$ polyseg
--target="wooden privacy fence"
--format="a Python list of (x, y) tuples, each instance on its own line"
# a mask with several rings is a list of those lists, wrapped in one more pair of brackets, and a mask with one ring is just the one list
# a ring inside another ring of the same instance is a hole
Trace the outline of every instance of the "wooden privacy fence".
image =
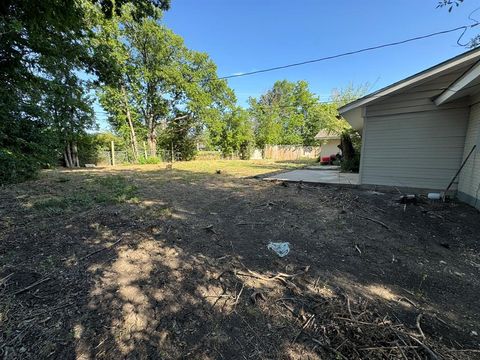
[(320, 155), (320, 146), (308, 146), (286, 145), (266, 145), (264, 149), (264, 159), (281, 160), (298, 160), (304, 158), (318, 158)]

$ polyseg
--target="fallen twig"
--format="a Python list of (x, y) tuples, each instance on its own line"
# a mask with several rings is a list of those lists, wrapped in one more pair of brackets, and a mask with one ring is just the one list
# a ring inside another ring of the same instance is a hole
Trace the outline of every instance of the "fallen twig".
[(439, 356), (434, 352), (427, 346), (419, 340), (414, 337), (415, 336), (410, 336), (410, 338), (420, 345), (423, 349), (427, 352), (431, 359), (435, 360), (439, 360)]
[(247, 225), (267, 225), (266, 223), (262, 222), (240, 222), (235, 224), (238, 226)]
[(46, 278), (39, 280), (28, 286), (15, 292), (14, 294), (15, 296), (21, 294), (30, 290), (41, 284), (51, 280), (51, 279), (47, 277), (48, 278)]
[(279, 273), (271, 277), (268, 277), (247, 268), (246, 267), (247, 273), (240, 271), (236, 271), (235, 274), (243, 276), (247, 276), (256, 278), (267, 281), (279, 280), (284, 282), (289, 278), (294, 278), (301, 275), (305, 274), (309, 269), (309, 267), (306, 267), (304, 271), (297, 273), (293, 274)]
[(233, 307), (235, 309), (240, 299), (240, 297), (244, 289), (244, 285), (245, 286), (242, 282), (242, 286), (239, 292), (236, 297), (234, 302)]
[(70, 306), (74, 306), (75, 304), (68, 302), (65, 304), (59, 305), (59, 306), (48, 309), (34, 314), (29, 315), (29, 316), (22, 319), (22, 321), (24, 321), (32, 319), (45, 314), (49, 313), (49, 314), (53, 312)]
[(404, 301), (410, 304), (416, 308), (420, 307), (413, 301), (406, 297), (402, 296), (397, 299), (398, 302)]
[(350, 300), (350, 299), (347, 295), (346, 299), (347, 297), (347, 308), (349, 312), (351, 318), (354, 319), (354, 317), (351, 309)]
[(375, 323), (360, 321), (355, 319), (342, 317), (335, 316), (334, 319), (342, 320), (359, 324), (372, 326), (376, 326), (383, 327), (381, 326), (386, 326), (389, 324), (381, 323)]
[(425, 339), (425, 336), (420, 324), (421, 319), (423, 315), (424, 314), (419, 314), (416, 319), (416, 328), (417, 328), (422, 339)]
[(1, 279), (0, 280), (0, 286), (5, 284), (14, 274), (15, 273), (12, 273), (8, 275)]
[(318, 340), (313, 338), (311, 338), (312, 341), (319, 345), (323, 348), (329, 351), (334, 353), (336, 356), (341, 358), (345, 360), (348, 360), (348, 358), (346, 357), (337, 350), (336, 350), (331, 347), (324, 344)]
[(420, 347), (418, 346), (413, 346), (415, 345), (407, 346), (409, 345), (405, 346), (396, 345), (394, 346), (389, 347), (387, 346), (371, 347), (359, 348), (358, 350), (366, 351), (375, 350), (388, 350), (399, 349), (399, 350), (403, 348), (406, 349), (415, 349)]
[(316, 315), (314, 314), (311, 316), (305, 321), (300, 330), (297, 334), (293, 340), (295, 343), (298, 338), (308, 326), (315, 317)]
[(105, 247), (101, 249), (99, 249), (84, 256), (85, 257), (80, 258), (80, 261), (82, 261), (96, 254), (105, 250), (107, 250), (113, 247), (120, 242), (123, 238), (121, 238), (109, 246)]
[(250, 297), (251, 300), (254, 305), (256, 304), (257, 300), (257, 298), (262, 299), (260, 300), (266, 301), (266, 298), (264, 294), (260, 291), (254, 290)]
[(357, 216), (365, 219), (378, 224), (389, 230), (391, 230), (390, 227), (383, 222), (379, 220), (365, 216), (361, 215), (357, 215)]
[(208, 231), (216, 235), (218, 235), (218, 234), (213, 227), (213, 224), (211, 224), (203, 228), (208, 232)]
[(357, 244), (355, 244), (355, 249), (359, 252), (360, 256), (362, 253), (360, 249)]

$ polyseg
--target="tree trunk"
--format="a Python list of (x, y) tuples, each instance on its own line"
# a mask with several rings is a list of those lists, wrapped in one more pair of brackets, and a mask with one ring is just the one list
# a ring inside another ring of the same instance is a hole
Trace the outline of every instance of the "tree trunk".
[(148, 128), (147, 141), (149, 149), (149, 154), (152, 158), (157, 156), (157, 145), (156, 126), (153, 117), (153, 115), (149, 114), (148, 119)]
[(71, 162), (67, 152), (67, 148), (65, 148), (63, 153), (64, 157), (65, 167), (69, 168), (73, 167), (71, 165)]
[(128, 103), (127, 96), (126, 92), (124, 87), (122, 85), (122, 91), (124, 98), (124, 102), (126, 113), (127, 120), (130, 131), (131, 144), (134, 160), (137, 161), (139, 157), (138, 149), (138, 145), (137, 141), (136, 134), (132, 119), (131, 114)]
[(157, 142), (156, 135), (153, 133), (149, 133), (148, 135), (147, 142), (149, 150), (149, 155), (152, 157), (156, 157), (157, 155)]
[(348, 161), (353, 159), (355, 155), (355, 149), (354, 149), (350, 135), (346, 134), (342, 134), (341, 137), (341, 145), (342, 155), (344, 159)]
[(71, 144), (71, 149), (73, 165), (75, 167), (80, 167), (78, 155), (78, 149), (76, 143), (77, 142), (72, 141)]
[(72, 141), (67, 141), (65, 145), (64, 152), (64, 157), (65, 165), (67, 168), (80, 167), (78, 155), (78, 151), (76, 143)]

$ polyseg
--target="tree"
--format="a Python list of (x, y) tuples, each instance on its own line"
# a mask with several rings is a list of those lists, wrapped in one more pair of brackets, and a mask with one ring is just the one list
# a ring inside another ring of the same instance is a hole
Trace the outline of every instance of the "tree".
[(93, 100), (84, 94), (84, 88), (81, 82), (71, 69), (66, 66), (64, 68), (54, 73), (53, 78), (49, 85), (51, 87), (42, 103), (43, 107), (50, 115), (49, 122), (58, 139), (58, 142), (63, 149), (63, 157), (65, 166), (70, 168), (80, 166), (78, 151), (78, 139), (85, 134), (85, 130), (94, 128), (95, 122), (94, 113), (92, 107)]
[(45, 101), (53, 102), (53, 98), (58, 97), (55, 91), (58, 78), (55, 74), (58, 69), (67, 65), (71, 76), (82, 72), (97, 73), (102, 60), (96, 57), (91, 47), (91, 41), (95, 36), (99, 18), (110, 18), (114, 13), (119, 14), (127, 3), (135, 3), (135, 19), (151, 16), (159, 10), (168, 8), (169, 1), (155, 0), (128, 1), (124, 0), (28, 0), (24, 1), (4, 0), (0, 4), (0, 92), (0, 171), (9, 171), (13, 166), (12, 176), (8, 176), (9, 181), (22, 180), (34, 174), (36, 168), (49, 164), (61, 143), (53, 144), (55, 137), (50, 121), (54, 118), (44, 109)]
[(144, 19), (139, 22), (133, 20), (131, 14), (125, 14), (110, 34), (115, 36), (108, 38), (109, 43), (104, 46), (111, 49), (116, 59), (121, 58), (120, 72), (124, 74), (120, 77), (105, 77), (100, 90), (104, 93), (103, 102), (114, 126), (123, 122), (119, 118), (121, 114), (128, 120), (127, 110), (130, 109), (133, 127), (138, 126), (138, 118), (146, 135), (150, 156), (156, 156), (158, 138), (161, 133), (167, 131), (169, 123), (175, 123), (183, 119), (201, 119), (208, 116), (235, 101), (233, 91), (228, 88), (224, 80), (219, 80), (216, 74), (216, 66), (206, 54), (193, 51), (186, 48), (182, 38), (158, 23), (157, 19)]
[(331, 100), (327, 103), (322, 103), (319, 110), (320, 128), (325, 130), (330, 133), (339, 134), (351, 128), (344, 118), (339, 117), (338, 112), (338, 108), (359, 98), (367, 94), (371, 86), (368, 82), (359, 85), (350, 84), (342, 89), (333, 89), (330, 96)]
[(314, 145), (316, 142), (314, 138), (321, 127), (320, 113), (321, 109), (321, 104), (319, 98), (309, 90), (307, 81), (299, 81), (295, 83), (284, 80), (275, 82), (272, 89), (261, 95), (259, 99), (249, 98), (250, 111), (255, 123), (255, 134), (257, 146), (262, 147), (268, 144), (307, 145)]
[(210, 144), (221, 151), (223, 155), (227, 157), (238, 156), (242, 159), (249, 159), (254, 146), (254, 138), (253, 125), (248, 111), (239, 107), (235, 107), (226, 111), (218, 117), (211, 119), (207, 122), (208, 133)]
[(158, 143), (163, 149), (170, 150), (165, 152), (172, 158), (179, 160), (192, 160), (196, 153), (196, 140), (201, 130), (198, 121), (189, 115), (187, 114), (180, 114), (176, 118), (168, 123), (166, 129), (160, 134)]

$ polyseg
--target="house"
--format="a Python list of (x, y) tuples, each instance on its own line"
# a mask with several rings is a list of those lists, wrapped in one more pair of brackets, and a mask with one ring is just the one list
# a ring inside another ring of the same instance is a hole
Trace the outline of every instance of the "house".
[(321, 147), (320, 156), (323, 158), (331, 155), (335, 155), (338, 153), (342, 153), (338, 146), (340, 145), (340, 135), (333, 132), (330, 132), (326, 130), (320, 130), (318, 134), (315, 137), (315, 139), (321, 141)]
[(433, 190), (444, 190), (460, 168), (465, 159), (470, 155), (452, 188), (457, 192), (458, 198), (480, 208), (480, 49), (474, 49), (370, 94), (339, 108), (339, 113), (356, 129), (362, 134), (362, 150), (360, 164), (359, 183)]

